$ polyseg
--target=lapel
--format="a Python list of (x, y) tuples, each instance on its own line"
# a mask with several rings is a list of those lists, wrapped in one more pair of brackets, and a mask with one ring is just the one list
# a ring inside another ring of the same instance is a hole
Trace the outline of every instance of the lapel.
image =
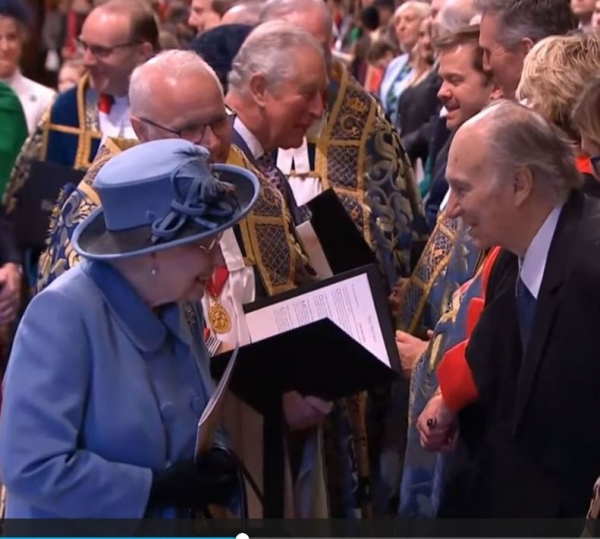
[(582, 212), (584, 197), (582, 193), (574, 191), (569, 198), (561, 213), (554, 236), (551, 243), (543, 278), (536, 304), (534, 320), (528, 345), (523, 355), (523, 359), (517, 382), (517, 387), (515, 405), (515, 420), (513, 433), (516, 435), (521, 423), (532, 388), (549, 339), (551, 335), (556, 312), (560, 302), (560, 291), (566, 276), (568, 268), (570, 246), (576, 236), (575, 230)]

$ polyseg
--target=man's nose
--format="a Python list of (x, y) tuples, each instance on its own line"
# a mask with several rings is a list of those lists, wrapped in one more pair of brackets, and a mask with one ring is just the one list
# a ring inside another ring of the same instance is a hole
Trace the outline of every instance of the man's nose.
[(221, 145), (221, 140), (214, 132), (210, 126), (206, 126), (206, 127), (202, 136), (198, 136), (197, 140), (191, 141), (196, 144), (204, 147), (208, 150), (212, 158), (216, 157), (216, 155)]
[(317, 92), (311, 101), (309, 109), (310, 114), (316, 118), (320, 118), (323, 114), (325, 110), (325, 100), (323, 95), (321, 92)]
[(457, 199), (454, 193), (450, 187), (450, 194), (446, 205), (446, 209), (445, 213), (447, 217), (451, 218), (455, 218), (459, 217), (461, 213), (461, 209)]
[(83, 58), (82, 56), (84, 66), (87, 67), (95, 65), (97, 61), (96, 57), (87, 46), (83, 50)]
[(438, 101), (439, 100), (443, 102), (449, 100), (451, 96), (447, 83), (444, 81), (441, 86), (437, 94)]

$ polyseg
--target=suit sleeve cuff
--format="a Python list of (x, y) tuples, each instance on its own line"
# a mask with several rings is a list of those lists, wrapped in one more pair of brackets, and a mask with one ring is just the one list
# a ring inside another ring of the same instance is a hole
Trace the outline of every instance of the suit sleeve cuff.
[(478, 392), (470, 369), (465, 357), (465, 351), (468, 341), (463, 341), (447, 352), (439, 366), (437, 372), (438, 381), (445, 405), (455, 414), (471, 403), (477, 400), (478, 396)]

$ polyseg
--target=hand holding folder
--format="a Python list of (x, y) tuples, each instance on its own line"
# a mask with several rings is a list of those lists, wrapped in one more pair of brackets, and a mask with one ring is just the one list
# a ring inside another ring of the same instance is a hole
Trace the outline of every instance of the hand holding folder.
[[(373, 265), (327, 279), (315, 284), (246, 306), (246, 320), (253, 343), (240, 348), (236, 368), (231, 376), (230, 387), (234, 393), (260, 413), (264, 413), (287, 392), (296, 391), (305, 396), (315, 396), (328, 402), (373, 388), (389, 384), (397, 378), (400, 364), (387, 304), (387, 297), (377, 270)], [(219, 379), (226, 370), (231, 354), (225, 353), (211, 358), (212, 375)]]

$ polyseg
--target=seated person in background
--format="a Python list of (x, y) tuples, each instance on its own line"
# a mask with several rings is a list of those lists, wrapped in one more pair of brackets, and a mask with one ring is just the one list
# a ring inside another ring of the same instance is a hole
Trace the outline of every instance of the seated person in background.
[(8, 366), (0, 427), (0, 477), (7, 490), (6, 518), (98, 518), (189, 517), (195, 512), (206, 512), (209, 503), (235, 506), (238, 477), (220, 433), (216, 434), (213, 449), (194, 463), (197, 423), (213, 391), (203, 333), (202, 309), (198, 307), (209, 279), (221, 256), (219, 242), (224, 232), (246, 216), (258, 198), (257, 177), (239, 168), (226, 171), (209, 168), (209, 151), (192, 143), (177, 139), (147, 142), (117, 155), (102, 168), (93, 183), (103, 206), (85, 219), (74, 232), (73, 246), (85, 260), (55, 281), (30, 302), (17, 333)]

